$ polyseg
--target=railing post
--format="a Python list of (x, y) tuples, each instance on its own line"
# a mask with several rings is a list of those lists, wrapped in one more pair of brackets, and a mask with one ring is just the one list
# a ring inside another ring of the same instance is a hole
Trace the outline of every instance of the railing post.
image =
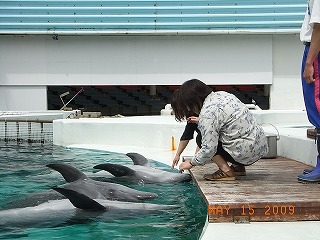
[(4, 122), (5, 126), (5, 136), (4, 139), (6, 143), (7, 141), (7, 121)]
[(31, 135), (31, 124), (33, 123), (29, 122), (28, 123), (28, 141), (27, 139), (28, 143), (31, 143), (32, 142)]
[(18, 143), (19, 141), (19, 122), (16, 122), (16, 139)]
[(42, 145), (44, 143), (44, 139), (43, 126), (44, 128), (43, 122), (39, 123), (41, 124), (41, 141)]

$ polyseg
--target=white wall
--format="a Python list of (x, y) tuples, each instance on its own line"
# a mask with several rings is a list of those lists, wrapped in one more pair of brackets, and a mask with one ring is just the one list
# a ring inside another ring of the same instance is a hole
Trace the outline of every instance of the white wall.
[(47, 97), (46, 86), (34, 86), (30, 85), (30, 86), (26, 85), (8, 86), (7, 85), (3, 86), (0, 85), (0, 111), (28, 111), (47, 110)]
[[(68, 119), (68, 121), (58, 120), (54, 120), (54, 132), (53, 140), (54, 144), (66, 146), (74, 144), (104, 145), (109, 146), (116, 147), (120, 145), (127, 147), (135, 147), (153, 149), (159, 149), (170, 150), (173, 148), (172, 141), (174, 141), (174, 146), (177, 147), (182, 133), (185, 127), (185, 123), (177, 122), (174, 117), (169, 115), (170, 116), (146, 116), (136, 117), (114, 118), (91, 119), (87, 118), (73, 119)], [(188, 147), (194, 151), (196, 147), (195, 141), (191, 141)]]
[[(191, 78), (198, 78), (209, 84), (215, 85), (222, 84), (271, 84), (271, 109), (299, 109), (303, 108), (299, 76), (301, 53), (303, 48), (296, 35), (242, 35), (175, 36), (59, 36), (59, 40), (54, 40), (49, 36), (0, 36), (0, 110), (46, 110), (46, 85), (126, 85), (132, 84), (145, 85), (178, 85)], [(27, 101), (22, 101), (16, 96), (24, 96)]]
[(273, 83), (270, 90), (270, 109), (278, 110), (289, 109), (305, 109), (302, 94), (301, 80), (300, 76), (302, 55), (303, 54), (304, 46), (299, 39), (299, 35), (275, 35), (273, 38)]

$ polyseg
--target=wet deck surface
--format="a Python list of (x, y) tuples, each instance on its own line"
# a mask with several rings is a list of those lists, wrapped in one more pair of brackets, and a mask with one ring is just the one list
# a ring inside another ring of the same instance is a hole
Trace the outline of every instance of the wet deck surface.
[(198, 166), (191, 169), (191, 173), (196, 183), (208, 206), (208, 212), (209, 222), (235, 222), (237, 223), (259, 221), (291, 221), (314, 220), (320, 220), (320, 184), (302, 184), (297, 181), (297, 176), (302, 173), (303, 169), (309, 167), (308, 165), (289, 159), (279, 157), (275, 159), (262, 159), (250, 166), (246, 167), (247, 175), (239, 177), (234, 181), (221, 181), (215, 182), (203, 180), (203, 175), (207, 173), (211, 173), (217, 170), (216, 164), (208, 164), (204, 166)]

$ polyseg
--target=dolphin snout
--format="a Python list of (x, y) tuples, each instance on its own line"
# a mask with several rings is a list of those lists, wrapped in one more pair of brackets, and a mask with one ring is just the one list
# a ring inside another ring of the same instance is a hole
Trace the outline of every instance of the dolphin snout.
[(131, 192), (124, 191), (120, 191), (122, 190), (118, 191), (113, 195), (118, 195), (116, 196), (120, 199), (125, 199), (125, 201), (133, 202), (142, 201), (146, 200), (153, 199), (157, 198), (159, 196), (155, 193), (149, 192), (136, 191), (138, 190), (130, 191)]

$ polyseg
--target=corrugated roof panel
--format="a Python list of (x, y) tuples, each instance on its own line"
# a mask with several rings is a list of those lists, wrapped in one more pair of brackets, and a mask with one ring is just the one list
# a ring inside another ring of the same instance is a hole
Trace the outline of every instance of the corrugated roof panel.
[(22, 1), (10, 0), (0, 1), (0, 34), (31, 34), (38, 33), (51, 34), (55, 33), (74, 34), (96, 33), (103, 34), (139, 33), (140, 32), (154, 34), (163, 31), (179, 33), (185, 31), (195, 34), (199, 31), (225, 31), (278, 32), (282, 30), (289, 32), (296, 32), (300, 30), (306, 7), (306, 0), (287, 0), (267, 1), (245, 0), (241, 1), (229, 0), (196, 1), (192, 0), (141, 0), (137, 1), (119, 0), (112, 1), (104, 0), (100, 1), (80, 0), (26, 0)]

